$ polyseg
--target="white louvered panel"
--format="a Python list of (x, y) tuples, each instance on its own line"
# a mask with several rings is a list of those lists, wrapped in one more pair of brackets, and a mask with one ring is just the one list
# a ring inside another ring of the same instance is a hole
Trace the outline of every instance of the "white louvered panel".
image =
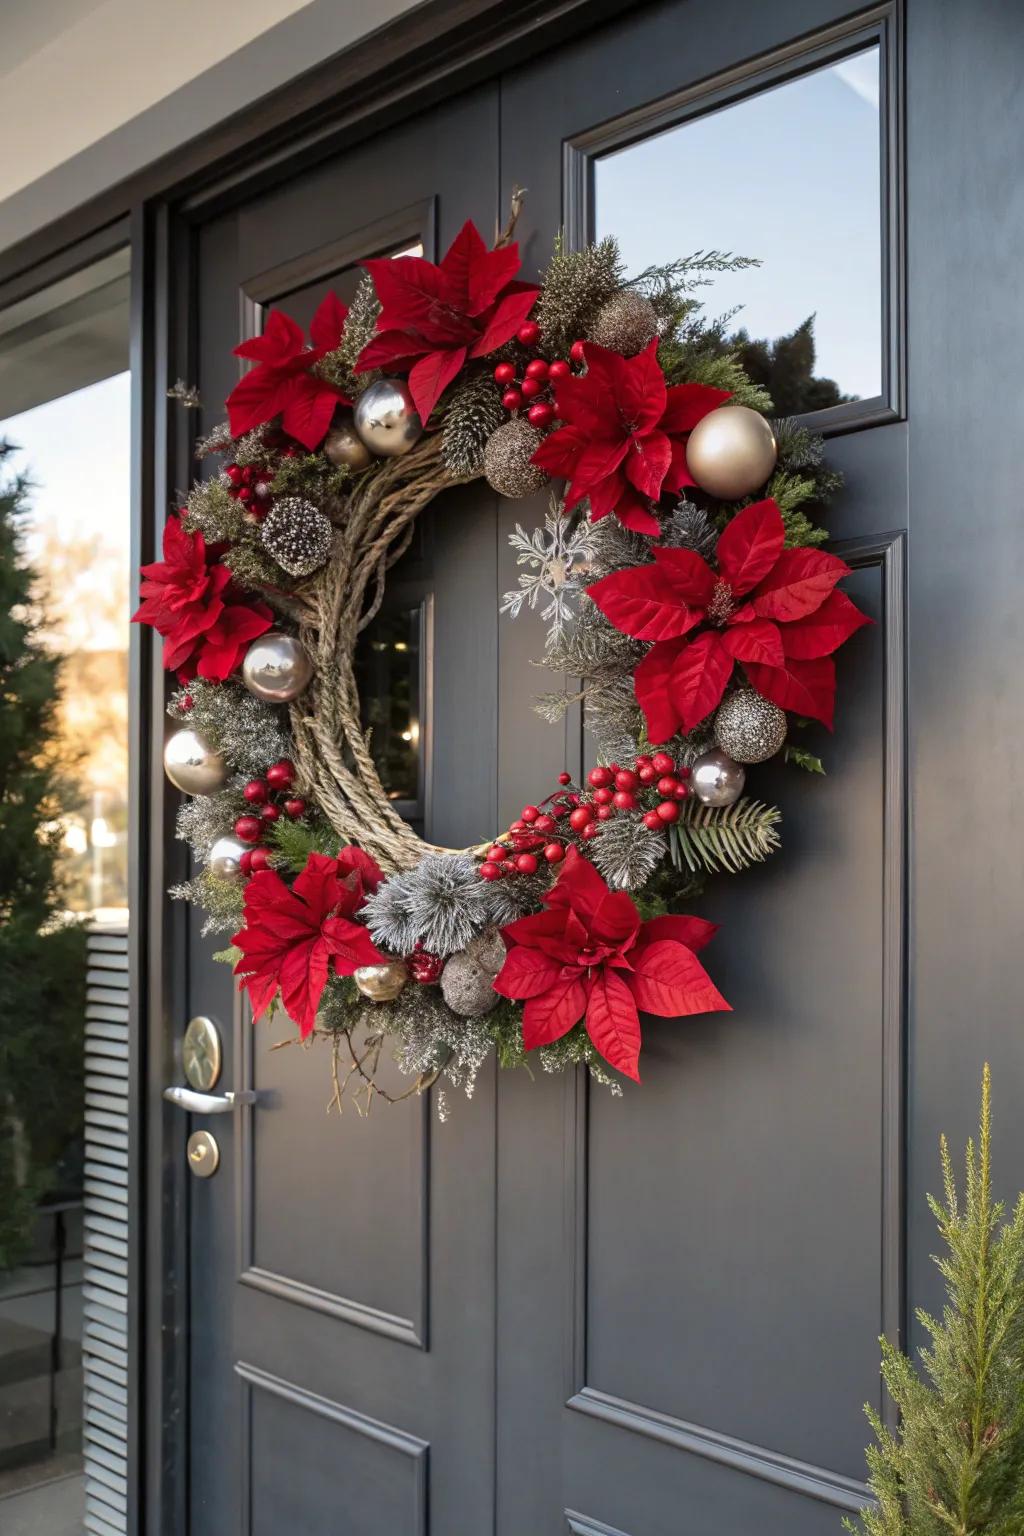
[(85, 1044), (86, 1091), (83, 1321), (85, 1509), (84, 1530), (91, 1536), (125, 1536), (127, 1529), (127, 1410), (129, 1382), (127, 1324), (128, 1255), (128, 1094), (130, 1063), (128, 1003), (128, 950), (126, 933), (96, 932), (89, 936)]

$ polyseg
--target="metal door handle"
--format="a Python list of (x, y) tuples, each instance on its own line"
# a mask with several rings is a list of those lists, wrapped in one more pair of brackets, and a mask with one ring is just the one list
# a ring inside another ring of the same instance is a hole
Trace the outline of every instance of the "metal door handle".
[(200, 1114), (221, 1114), (230, 1112), (242, 1104), (255, 1104), (257, 1096), (253, 1090), (234, 1092), (229, 1091), (222, 1095), (202, 1093), (183, 1086), (176, 1085), (165, 1088), (163, 1094), (164, 1099), (190, 1112)]

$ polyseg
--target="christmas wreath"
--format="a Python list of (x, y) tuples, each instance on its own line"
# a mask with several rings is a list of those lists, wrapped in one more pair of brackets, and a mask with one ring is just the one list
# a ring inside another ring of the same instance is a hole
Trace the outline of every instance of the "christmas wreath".
[[(574, 252), (558, 245), (540, 286), (521, 281), (513, 226), (490, 248), (467, 222), (439, 265), (412, 255), (369, 261), (350, 309), (329, 294), (305, 333), (279, 310), (236, 353), (253, 364), (227, 399), (228, 421), (199, 443), (199, 458), (220, 462), (167, 521), (162, 560), (143, 569), (138, 619), (163, 635), (165, 666), (178, 675), (164, 765), (173, 784), (191, 796), (179, 810), (179, 833), (192, 847), (200, 872), (174, 892), (205, 907), (208, 931), (234, 932), (229, 958), (258, 1018), (280, 1005), (300, 1033), (331, 1040), (336, 1101), (349, 1084), (363, 1107), (382, 1092), (377, 1069), (387, 1048), (418, 1091), (442, 1078), (469, 1091), (488, 1052), (515, 1066), (533, 1052), (546, 1072), (580, 1064), (618, 1093), (621, 1074), (637, 1080), (642, 1013), (674, 1017), (729, 1008), (698, 958), (715, 927), (678, 911), (711, 873), (740, 871), (778, 848), (778, 809), (744, 796), (746, 769), (784, 750), (800, 767), (821, 768), (806, 750), (787, 744), (790, 716), (832, 725), (836, 649), (868, 620), (837, 585), (848, 572), (814, 520), (839, 482), (823, 465), (820, 441), (793, 421), (770, 421), (771, 400), (745, 376), (721, 322), (707, 321), (696, 293), (712, 272), (749, 263), (711, 251), (627, 279), (613, 239)], [(501, 496), (519, 498), (552, 486), (544, 527), (511, 538), (523, 574), (501, 606), (512, 617), (533, 609), (547, 626), (543, 660), (562, 680), (536, 706), (552, 722), (581, 699), (597, 761), (579, 784), (566, 773), (487, 845), (453, 851), (422, 843), (385, 793), (361, 710), (355, 667), (357, 641), (380, 609), (388, 572), (408, 546), (417, 516), (444, 488), (481, 477)]]

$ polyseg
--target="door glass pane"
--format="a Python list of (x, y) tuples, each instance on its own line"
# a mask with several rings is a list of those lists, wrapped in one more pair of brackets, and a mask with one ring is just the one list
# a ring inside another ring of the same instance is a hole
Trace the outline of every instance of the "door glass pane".
[[(71, 1536), (82, 1529), (83, 1324), (86, 971), (97, 964), (104, 983), (98, 1016), (96, 981), (90, 981), (89, 1031), (101, 1033), (104, 1058), (127, 1051), (124, 956), (127, 919), (128, 659), (130, 499), (127, 253), (118, 253), (0, 314), (0, 559), (0, 587), (6, 596), (0, 639), (0, 973), (4, 978), (0, 1032), (0, 1526)], [(107, 1146), (121, 1146), (121, 1137), (107, 1129)]]
[(364, 727), (372, 731), (371, 750), (385, 791), (410, 820), (421, 816), (421, 716), (420, 696), (422, 605), (390, 609), (386, 603), (361, 636), (356, 655), (356, 672)]
[(595, 234), (616, 234), (630, 274), (704, 249), (760, 259), (761, 267), (716, 275), (697, 293), (710, 317), (732, 313), (727, 329), (743, 348), (748, 371), (768, 388), (780, 416), (878, 396), (882, 390), (882, 336), (879, 48), (872, 48), (598, 158), (594, 166)]

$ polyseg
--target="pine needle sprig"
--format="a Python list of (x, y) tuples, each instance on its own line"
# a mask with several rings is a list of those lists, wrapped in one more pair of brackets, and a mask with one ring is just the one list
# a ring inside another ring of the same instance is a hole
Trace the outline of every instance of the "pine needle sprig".
[(775, 807), (743, 797), (729, 807), (708, 807), (692, 798), (684, 802), (680, 819), (669, 828), (669, 849), (674, 863), (691, 871), (738, 873), (756, 863), (763, 862), (782, 845), (778, 830), (782, 813)]
[(507, 417), (492, 374), (489, 370), (468, 373), (458, 381), (447, 402), (442, 433), (441, 457), (448, 474), (455, 480), (466, 479), (482, 471), (484, 450), (489, 437)]

